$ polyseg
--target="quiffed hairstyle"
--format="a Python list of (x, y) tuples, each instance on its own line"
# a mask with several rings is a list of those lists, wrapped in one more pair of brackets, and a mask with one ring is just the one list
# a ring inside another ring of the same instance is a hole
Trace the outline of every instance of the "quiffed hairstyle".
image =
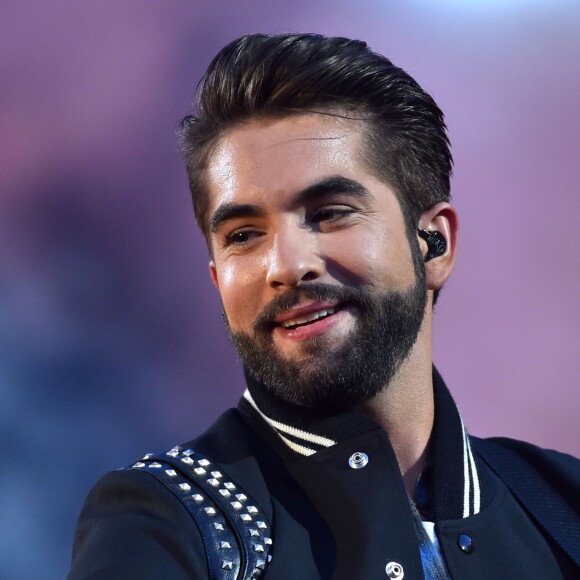
[(365, 129), (363, 159), (371, 173), (392, 187), (400, 201), (409, 233), (414, 232), (420, 215), (438, 202), (450, 200), (450, 180), (452, 160), (443, 114), (431, 96), (424, 91), (413, 78), (382, 55), (372, 52), (364, 42), (342, 38), (329, 38), (313, 34), (297, 34), (269, 35), (258, 34), (244, 36), (230, 43), (214, 58), (200, 84), (196, 111), (186, 116), (180, 123), (179, 132), (183, 155), (186, 163), (196, 219), (209, 243), (206, 171), (210, 155), (222, 136), (229, 130), (245, 121), (258, 118), (281, 117), (310, 112), (322, 112), (350, 118), (362, 119)]

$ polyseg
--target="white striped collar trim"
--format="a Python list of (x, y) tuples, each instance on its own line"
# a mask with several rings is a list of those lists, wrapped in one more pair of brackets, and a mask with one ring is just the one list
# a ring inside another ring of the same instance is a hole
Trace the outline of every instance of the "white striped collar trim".
[(479, 478), (475, 461), (472, 452), (471, 446), (461, 415), (459, 415), (461, 424), (463, 439), (463, 456), (464, 478), (464, 490), (463, 513), (463, 519), (479, 513), (481, 509), (481, 491)]
[(277, 433), (284, 443), (294, 451), (302, 455), (307, 456), (313, 455), (318, 449), (314, 449), (310, 446), (300, 444), (295, 442), (284, 436), (286, 434), (305, 443), (312, 445), (313, 444), (319, 448), (331, 447), (337, 443), (334, 440), (293, 427), (270, 418), (264, 414), (256, 404), (248, 389), (245, 390), (243, 397)]

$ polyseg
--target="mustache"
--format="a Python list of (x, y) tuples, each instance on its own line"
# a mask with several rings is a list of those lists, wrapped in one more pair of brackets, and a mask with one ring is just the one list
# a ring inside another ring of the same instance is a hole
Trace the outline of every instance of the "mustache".
[(364, 312), (370, 310), (374, 303), (368, 289), (324, 284), (316, 282), (304, 282), (300, 287), (289, 290), (275, 299), (265, 307), (253, 323), (252, 328), (255, 333), (271, 330), (276, 324), (273, 320), (306, 298), (317, 301), (336, 301), (342, 304), (356, 305)]

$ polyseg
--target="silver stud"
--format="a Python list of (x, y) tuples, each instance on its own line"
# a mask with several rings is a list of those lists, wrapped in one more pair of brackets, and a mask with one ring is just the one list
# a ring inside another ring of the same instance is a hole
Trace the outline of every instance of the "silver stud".
[(214, 528), (218, 531), (224, 531), (224, 527), (222, 523), (218, 522), (214, 522)]
[(188, 457), (194, 454), (196, 452), (193, 449), (189, 448), (181, 453), (183, 454), (183, 455)]
[(248, 523), (253, 520), (252, 519), (251, 516), (247, 514), (241, 514), (240, 517), (243, 522)]
[(261, 544), (254, 544), (254, 551), (260, 553), (264, 552), (264, 546)]
[(270, 562), (271, 562), (272, 558), (272, 555), (268, 555), (267, 557), (267, 561)]
[(236, 490), (235, 489), (235, 485), (231, 482), (226, 482), (222, 485), (224, 485), (224, 487), (230, 491)]
[(175, 447), (166, 453), (166, 455), (174, 458), (178, 456), (179, 454), (179, 448), (177, 447)]
[(211, 516), (216, 514), (216, 510), (212, 507), (205, 507), (204, 510), (207, 515)]
[(393, 580), (402, 580), (404, 577), (404, 573), (403, 566), (396, 562), (390, 562), (386, 565), (385, 570), (387, 577)]
[(196, 475), (200, 476), (205, 474), (206, 472), (206, 470), (201, 467), (198, 467), (193, 470)]
[(243, 501), (247, 500), (247, 496), (245, 494), (241, 493), (240, 494), (236, 494), (236, 498), (240, 501)]
[(369, 460), (368, 455), (363, 452), (354, 452), (350, 457), (348, 461), (349, 465), (352, 469), (359, 469), (363, 468), (367, 465)]
[(220, 489), (219, 492), (223, 497), (227, 498), (231, 496), (230, 492), (226, 489)]
[(257, 521), (257, 527), (260, 529), (266, 529), (267, 527), (266, 523), (262, 521)]
[(211, 463), (208, 460), (203, 458), (198, 461), (199, 465), (204, 466), (202, 467), (206, 467)]
[(258, 513), (258, 509), (254, 506), (250, 505), (247, 506), (247, 510), (250, 514), (254, 514)]
[(254, 537), (259, 536), (259, 534), (258, 530), (254, 528), (250, 528), (249, 532), (250, 536), (250, 537)]
[(272, 539), (268, 537), (264, 537), (264, 544), (267, 545), (272, 545)]
[(230, 542), (221, 540), (223, 541), (220, 542), (220, 549), (230, 549), (231, 547), (231, 546)]
[(256, 568), (262, 570), (264, 570), (266, 563), (266, 561), (261, 559), (258, 559), (256, 563)]
[(143, 460), (147, 460), (155, 454), (153, 453), (149, 453), (151, 452), (144, 454)]
[(222, 563), (221, 568), (225, 570), (232, 570), (233, 568), (233, 562), (228, 560), (223, 560)]
[(190, 457), (186, 456), (181, 458), (181, 462), (182, 462), (190, 466), (194, 464), (194, 462)]
[(195, 494), (191, 496), (193, 500), (197, 502), (198, 503), (202, 502), (204, 498), (203, 497), (203, 496), (199, 494)]
[(236, 501), (231, 501), (233, 502), (230, 502), (232, 506), (235, 510), (238, 510), (242, 508), (242, 504), (240, 502)]
[(172, 469), (166, 469), (165, 472), (169, 477), (176, 477), (177, 475), (176, 471)]
[(145, 466), (146, 464), (143, 462), (138, 462), (132, 465), (134, 466), (131, 467), (137, 468), (141, 468)]
[(186, 482), (184, 483), (179, 484), (179, 488), (183, 491), (187, 492), (191, 490), (191, 486), (187, 483)]
[(223, 477), (222, 473), (219, 471), (212, 471), (211, 474), (214, 478), (219, 478)]
[(157, 462), (153, 462), (149, 464), (150, 469), (151, 468), (160, 468), (163, 466), (159, 463)]
[(215, 478), (211, 478), (206, 481), (213, 487), (218, 487), (220, 484), (219, 480)]

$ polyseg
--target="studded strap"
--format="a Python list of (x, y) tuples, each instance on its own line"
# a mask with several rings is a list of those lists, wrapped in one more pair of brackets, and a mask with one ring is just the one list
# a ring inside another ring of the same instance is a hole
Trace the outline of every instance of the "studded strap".
[(258, 504), (236, 484), (219, 468), (206, 457), (193, 449), (177, 446), (163, 454), (148, 454), (140, 461), (127, 468), (147, 472), (153, 475), (181, 501), (193, 518), (201, 534), (205, 550), (211, 580), (255, 579), (260, 577), (271, 558), (271, 527), (265, 514)]

